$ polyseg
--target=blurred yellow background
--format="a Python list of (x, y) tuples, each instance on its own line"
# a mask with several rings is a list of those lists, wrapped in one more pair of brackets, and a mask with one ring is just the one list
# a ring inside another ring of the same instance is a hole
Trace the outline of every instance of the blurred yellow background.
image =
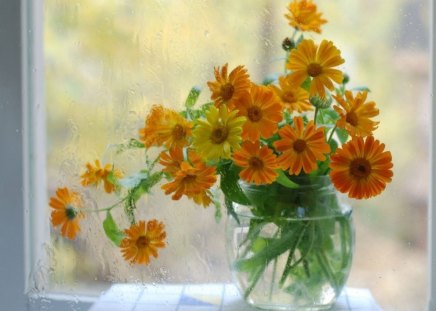
[[(281, 45), (283, 39), (293, 34), (284, 17), (288, 1), (248, 0), (124, 0), (46, 0), (44, 41), (47, 129), (48, 196), (60, 185), (77, 186), (86, 162), (99, 158), (104, 162), (114, 163), (128, 173), (139, 169), (144, 160), (142, 151), (133, 151), (117, 157), (111, 146), (137, 136), (151, 105), (157, 103), (176, 108), (181, 108), (191, 87), (198, 84), (203, 90), (200, 101), (205, 103), (209, 98), (206, 82), (213, 79), (213, 67), (228, 63), (231, 68), (244, 63), (254, 81), (261, 82), (265, 75), (283, 70), (284, 54)], [(349, 286), (369, 288), (384, 310), (424, 310), (427, 300), (427, 258), (426, 240), (429, 161), (428, 157), (429, 113), (430, 102), (429, 65), (428, 0), (404, 0), (388, 1), (366, 0), (316, 1), (328, 22), (321, 35), (308, 35), (316, 40), (324, 38), (334, 41), (347, 62), (341, 68), (351, 76), (350, 86), (368, 86), (371, 90), (370, 98), (376, 101), (381, 112), (378, 120), (382, 122), (375, 134), (392, 152), (394, 159), (394, 181), (380, 197), (366, 201), (353, 201), (356, 225), (356, 251)], [(141, 200), (139, 214), (144, 218), (156, 217), (167, 223), (168, 247), (160, 253), (160, 258), (147, 267), (132, 267), (122, 259), (119, 251), (104, 235), (101, 223), (104, 215), (93, 215), (85, 220), (80, 237), (72, 242), (53, 236), (53, 250), (51, 254), (53, 287), (59, 290), (90, 291), (98, 292), (114, 282), (229, 282), (230, 276), (226, 262), (224, 244), (224, 219), (216, 224), (214, 208), (204, 209), (187, 201), (174, 202), (156, 187), (151, 195)], [(104, 207), (115, 201), (114, 197), (87, 189), (88, 204)], [(119, 220), (121, 227), (128, 224)]]

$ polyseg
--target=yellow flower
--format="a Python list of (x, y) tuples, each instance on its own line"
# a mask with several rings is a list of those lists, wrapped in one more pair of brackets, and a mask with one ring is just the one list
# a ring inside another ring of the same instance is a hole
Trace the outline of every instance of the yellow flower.
[(278, 159), (279, 163), (284, 170), (289, 169), (289, 174), (294, 175), (299, 175), (302, 169), (307, 174), (311, 172), (317, 168), (317, 161), (323, 161), (326, 159), (325, 154), (330, 152), (330, 146), (325, 142), (324, 128), (316, 128), (313, 120), (309, 121), (305, 129), (302, 117), (294, 117), (294, 128), (289, 125), (286, 125), (278, 131), (281, 139), (273, 143), (274, 146), (277, 151), (282, 152)]
[(51, 222), (54, 227), (61, 226), (61, 235), (70, 239), (74, 239), (79, 231), (80, 231), (79, 220), (84, 217), (83, 213), (79, 209), (82, 205), (80, 197), (77, 192), (71, 191), (67, 188), (58, 188), (56, 191), (56, 197), (51, 197), (49, 204), (52, 209), (51, 216)]
[(269, 146), (261, 146), (259, 141), (254, 142), (246, 141), (242, 146), (242, 148), (234, 153), (233, 157), (234, 163), (244, 169), (239, 174), (242, 180), (259, 185), (262, 184), (270, 184), (275, 181), (278, 175), (275, 170), (279, 168), (276, 158), (272, 150), (267, 147)]
[(146, 148), (153, 146), (160, 146), (164, 145), (169, 149), (173, 147), (179, 147), (181, 148), (189, 144), (188, 138), (191, 136), (192, 123), (184, 118), (174, 110), (168, 109), (160, 105), (155, 105), (145, 120), (145, 127), (139, 130), (140, 140), (144, 142)]
[(194, 148), (203, 159), (210, 160), (218, 160), (221, 158), (230, 159), (232, 150), (236, 150), (240, 148), (242, 126), (246, 119), (243, 117), (237, 115), (238, 111), (237, 110), (229, 111), (225, 105), (221, 105), (219, 110), (213, 106), (206, 112), (206, 120), (197, 120), (197, 124), (193, 132), (193, 142)]
[(273, 85), (271, 86), (279, 97), (282, 103), (286, 109), (290, 112), (296, 111), (300, 113), (303, 112), (313, 110), (313, 106), (309, 103), (309, 93), (298, 85), (291, 84), (287, 76), (279, 76), (279, 87)]
[(338, 190), (343, 193), (348, 193), (349, 198), (364, 199), (369, 198), (377, 195), (381, 193), (392, 179), (393, 174), (392, 170), (393, 166), (391, 153), (388, 151), (384, 151), (385, 145), (381, 143), (372, 136), (369, 136), (365, 139), (361, 137), (355, 137), (336, 151), (331, 157), (330, 169), (331, 168), (330, 176), (333, 183)]
[(271, 88), (264, 86), (258, 86), (253, 84), (250, 93), (243, 97), (236, 107), (239, 111), (238, 115), (246, 117), (246, 121), (243, 126), (242, 138), (245, 140), (257, 141), (261, 137), (268, 139), (277, 131), (278, 124), (282, 119), (283, 106), (279, 99)]
[(148, 265), (150, 262), (150, 256), (157, 258), (158, 256), (157, 248), (165, 248), (165, 243), (166, 233), (164, 230), (164, 224), (154, 219), (145, 223), (145, 221), (140, 221), (124, 231), (126, 237), (121, 242), (120, 246), (124, 259), (132, 264), (143, 264)]
[(361, 136), (363, 137), (371, 135), (374, 130), (376, 129), (379, 122), (369, 119), (378, 115), (379, 111), (376, 107), (375, 101), (366, 102), (367, 92), (358, 92), (355, 98), (351, 91), (346, 91), (345, 94), (346, 99), (344, 99), (340, 96), (333, 96), (340, 106), (334, 106), (334, 110), (340, 115), (340, 119), (337, 122), (337, 126), (347, 130), (351, 136)]
[(246, 69), (242, 66), (237, 67), (231, 71), (230, 75), (227, 74), (228, 68), (228, 64), (225, 64), (220, 71), (220, 67), (214, 69), (216, 81), (210, 81), (207, 83), (211, 92), (212, 92), (211, 99), (214, 100), (215, 106), (219, 108), (223, 104), (227, 106), (230, 110), (234, 109), (235, 105), (240, 99), (243, 94), (249, 91), (251, 83)]
[(318, 95), (323, 98), (325, 97), (325, 86), (330, 90), (334, 89), (333, 81), (337, 83), (342, 83), (343, 79), (343, 73), (339, 70), (332, 68), (344, 64), (344, 60), (341, 57), (340, 52), (333, 44), (331, 41), (323, 40), (319, 47), (315, 44), (313, 40), (308, 39), (301, 42), (296, 49), (293, 49), (290, 53), (286, 67), (292, 71), (292, 73), (288, 75), (289, 83), (300, 86), (309, 76), (311, 79), (311, 84), (309, 92), (311, 97), (312, 96)]
[(326, 23), (328, 21), (321, 17), (322, 13), (318, 13), (316, 4), (313, 3), (312, 0), (295, 0), (288, 5), (289, 13), (284, 16), (288, 19), (289, 24), (293, 27), (302, 31), (313, 31), (317, 33), (321, 33), (320, 26)]
[(115, 190), (115, 186), (109, 179), (111, 173), (117, 179), (122, 178), (123, 174), (119, 169), (113, 169), (110, 164), (107, 164), (102, 168), (99, 160), (95, 160), (95, 167), (90, 163), (85, 164), (87, 168), (86, 172), (81, 175), (82, 180), (81, 183), (83, 186), (87, 186), (92, 185), (97, 187), (103, 181), (105, 192), (110, 193)]

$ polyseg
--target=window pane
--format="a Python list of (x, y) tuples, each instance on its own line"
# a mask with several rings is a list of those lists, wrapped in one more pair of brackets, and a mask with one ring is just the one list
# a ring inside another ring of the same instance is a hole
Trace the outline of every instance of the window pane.
[[(197, 85), (203, 89), (199, 100), (206, 103), (210, 95), (206, 82), (213, 80), (213, 68), (227, 63), (233, 68), (241, 64), (246, 65), (253, 81), (260, 82), (267, 74), (283, 71), (284, 56), (281, 46), (284, 37), (293, 35), (283, 16), (288, 1), (241, 0), (209, 1), (198, 0), (186, 1), (109, 1), (89, 0), (85, 1), (47, 0), (45, 4), (45, 91), (47, 114), (47, 157), (48, 195), (52, 196), (58, 187), (67, 186), (84, 193), (87, 208), (103, 208), (115, 203), (115, 197), (89, 188), (83, 191), (80, 185), (80, 176), (85, 170), (85, 164), (96, 159), (120, 168), (127, 174), (140, 169), (144, 160), (143, 151), (134, 150), (118, 154), (115, 145), (138, 137), (138, 129), (143, 126), (145, 116), (153, 104), (163, 104), (168, 107), (181, 108), (191, 87)], [(429, 0), (377, 1), (356, 1), (338, 0), (333, 2), (317, 1), (329, 23), (324, 27), (322, 36), (313, 35), (313, 39), (329, 38), (340, 48), (346, 61), (344, 69), (351, 77), (350, 85), (357, 87), (368, 86), (372, 91), (370, 95), (380, 109), (378, 137), (392, 152), (394, 159), (394, 181), (380, 197), (365, 201), (352, 201), (357, 227), (356, 251), (349, 286), (369, 288), (383, 308), (399, 310), (424, 309), (426, 301), (427, 273), (426, 227), (427, 223), (429, 103)], [(101, 225), (105, 213), (86, 214), (78, 239), (71, 241), (53, 233), (48, 247), (50, 288), (61, 291), (98, 292), (115, 282), (154, 282), (175, 283), (198, 282), (228, 282), (230, 278), (225, 256), (224, 241), (224, 218), (217, 223), (214, 208), (203, 209), (186, 200), (174, 201), (156, 186), (152, 193), (139, 201), (138, 218), (157, 218), (165, 221), (169, 244), (147, 268), (129, 265), (105, 235)], [(113, 213), (122, 228), (128, 227), (128, 222), (118, 217), (123, 208)]]

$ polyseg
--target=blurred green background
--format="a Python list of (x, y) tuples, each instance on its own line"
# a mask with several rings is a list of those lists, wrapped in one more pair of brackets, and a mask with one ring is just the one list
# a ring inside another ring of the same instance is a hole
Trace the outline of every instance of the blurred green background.
[[(245, 64), (253, 80), (259, 82), (268, 74), (282, 71), (284, 62), (281, 41), (293, 32), (283, 16), (289, 1), (245, 0), (124, 0), (45, 0), (44, 15), (45, 88), (47, 128), (48, 195), (52, 195), (57, 187), (65, 185), (78, 189), (85, 162), (99, 158), (104, 162), (113, 162), (127, 173), (140, 169), (144, 154), (136, 151), (117, 156), (110, 146), (136, 136), (152, 104), (163, 104), (169, 107), (180, 108), (192, 86), (197, 85), (204, 89), (199, 101), (209, 100), (206, 82), (213, 79), (213, 67), (227, 63), (232, 67)], [(429, 73), (429, 0), (380, 1), (376, 0), (332, 0), (317, 2), (329, 23), (324, 26), (322, 35), (308, 35), (316, 40), (323, 38), (333, 40), (347, 62), (341, 68), (351, 76), (351, 86), (368, 86), (371, 90), (370, 99), (375, 100), (381, 112), (378, 118), (380, 125), (375, 134), (394, 155), (394, 180), (383, 194), (375, 199), (349, 202), (354, 206), (357, 237), (355, 259), (348, 286), (369, 288), (384, 310), (424, 310), (427, 300), (427, 246), (426, 242), (429, 161), (428, 157), (430, 92)], [(101, 224), (104, 215), (92, 215), (83, 222), (82, 234), (73, 243), (53, 235), (50, 256), (53, 270), (52, 287), (60, 291), (99, 292), (114, 282), (226, 282), (230, 280), (224, 249), (224, 218), (219, 224), (214, 221), (214, 208), (204, 209), (187, 201), (174, 202), (157, 187), (151, 195), (141, 200), (140, 218), (156, 217), (167, 223), (168, 247), (160, 253), (160, 258), (147, 267), (132, 267), (122, 259), (119, 251), (104, 235)], [(84, 191), (89, 206), (105, 207), (117, 198), (91, 190)], [(120, 219), (120, 226), (129, 225)]]

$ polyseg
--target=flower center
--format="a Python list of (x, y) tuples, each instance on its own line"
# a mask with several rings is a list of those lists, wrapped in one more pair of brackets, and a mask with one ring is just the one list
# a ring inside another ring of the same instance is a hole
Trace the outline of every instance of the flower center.
[(251, 169), (252, 168), (256, 170), (264, 168), (263, 167), (263, 161), (257, 157), (251, 157), (249, 161), (249, 165)]
[(358, 118), (356, 114), (354, 113), (356, 112), (348, 112), (346, 116), (346, 122), (352, 125), (353, 126), (357, 126), (358, 124)]
[(321, 74), (322, 72), (322, 68), (320, 64), (316, 63), (310, 63), (307, 68), (307, 72), (311, 77), (315, 77)]
[(76, 209), (71, 205), (67, 205), (65, 209), (66, 217), (69, 219), (67, 220), (72, 220), (76, 217), (77, 213)]
[(183, 178), (185, 184), (191, 184), (195, 182), (197, 177), (198, 176), (194, 175), (189, 174), (187, 175)]
[(306, 148), (306, 143), (305, 141), (301, 139), (297, 139), (294, 143), (293, 145), (293, 149), (298, 153), (299, 153), (303, 152)]
[(359, 179), (364, 179), (368, 177), (371, 173), (371, 166), (368, 160), (360, 158), (359, 159), (355, 159), (351, 162), (350, 167), (350, 174)]
[(261, 120), (262, 118), (262, 112), (260, 108), (256, 106), (252, 106), (248, 108), (247, 112), (247, 116), (249, 120), (253, 122), (257, 122)]
[(230, 100), (232, 98), (234, 91), (234, 86), (230, 83), (226, 83), (225, 85), (221, 86), (221, 97), (222, 97), (224, 101)]
[(140, 236), (136, 241), (136, 244), (137, 248), (142, 249), (147, 247), (150, 243), (150, 241), (148, 237), (144, 236)]
[(286, 102), (291, 103), (295, 102), (295, 97), (293, 92), (287, 92), (283, 94), (282, 99)]
[(172, 131), (172, 136), (173, 136), (175, 140), (179, 140), (183, 139), (186, 135), (186, 133), (183, 127), (179, 124), (175, 125)]
[(210, 138), (214, 144), (220, 144), (224, 142), (227, 138), (229, 133), (227, 127), (223, 126), (219, 126), (212, 130), (212, 132)]

